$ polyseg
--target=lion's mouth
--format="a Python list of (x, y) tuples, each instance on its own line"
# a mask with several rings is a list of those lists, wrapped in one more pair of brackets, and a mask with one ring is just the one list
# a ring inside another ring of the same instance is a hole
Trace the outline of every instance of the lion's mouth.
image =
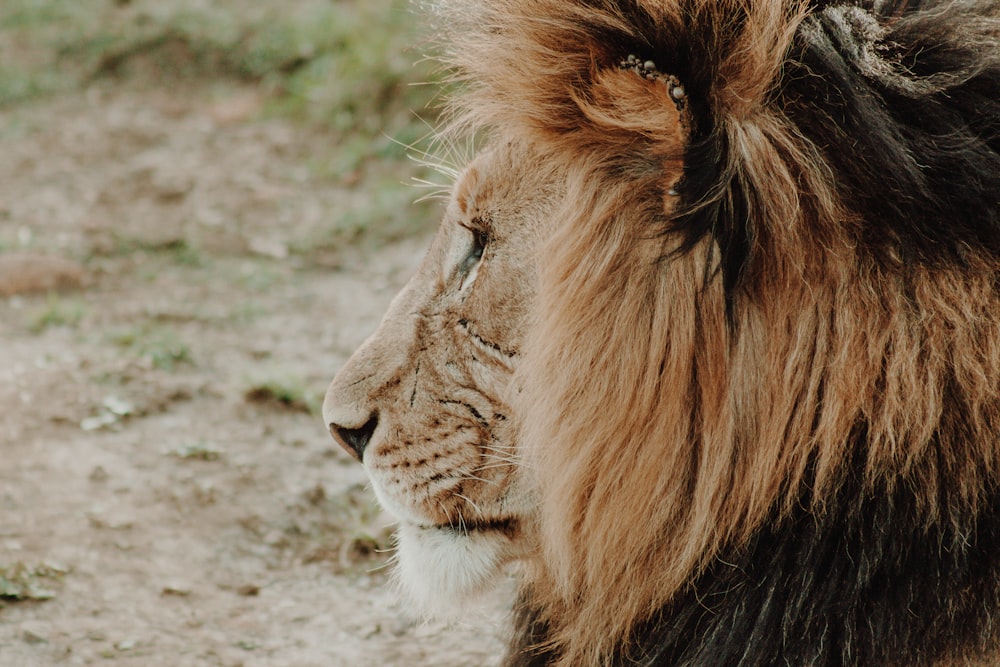
[(514, 518), (504, 518), (475, 521), (464, 520), (445, 524), (422, 525), (417, 527), (426, 530), (439, 530), (453, 533), (457, 535), (476, 533), (498, 533), (512, 539), (519, 533), (519, 521)]

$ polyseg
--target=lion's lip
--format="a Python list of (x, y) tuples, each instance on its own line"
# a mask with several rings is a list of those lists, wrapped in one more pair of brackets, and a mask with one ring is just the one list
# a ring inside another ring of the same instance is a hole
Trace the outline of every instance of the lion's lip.
[(477, 533), (499, 533), (511, 538), (518, 532), (519, 524), (517, 519), (511, 517), (476, 521), (465, 520), (458, 522), (439, 524), (420, 525), (416, 527), (426, 530), (439, 530), (451, 532), (458, 534)]

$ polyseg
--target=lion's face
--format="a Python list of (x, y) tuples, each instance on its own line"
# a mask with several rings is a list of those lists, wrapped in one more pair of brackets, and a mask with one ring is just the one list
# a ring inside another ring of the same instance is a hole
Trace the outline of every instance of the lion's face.
[(537, 281), (534, 252), (557, 193), (555, 178), (541, 175), (536, 161), (525, 150), (507, 145), (484, 153), (463, 172), (455, 186), (441, 225), (417, 273), (394, 300), (377, 330), (355, 353), (332, 382), (325, 399), (324, 416), (335, 438), (363, 462), (378, 500), (400, 522), (398, 534), (400, 579), (412, 597), (438, 612), (489, 585), (504, 563), (523, 555), (529, 498), (516, 476), (517, 445), (508, 395)]

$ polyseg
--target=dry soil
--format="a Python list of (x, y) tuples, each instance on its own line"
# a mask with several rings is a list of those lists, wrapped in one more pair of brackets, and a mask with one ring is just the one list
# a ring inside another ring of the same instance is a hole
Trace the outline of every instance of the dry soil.
[(313, 247), (336, 212), (367, 193), (324, 176), (309, 165), (336, 153), (336, 140), (321, 131), (260, 115), (262, 101), (255, 88), (178, 82), (150, 85), (100, 80), (85, 90), (0, 111), (0, 567), (0, 666), (64, 665), (287, 667), (492, 665), (500, 654), (504, 602), (459, 626), (416, 621), (387, 585), (388, 521), (374, 506), (362, 472), (330, 439), (314, 409), (329, 378), (374, 326), (384, 308), (420, 259), (425, 238), (409, 239), (370, 251)]

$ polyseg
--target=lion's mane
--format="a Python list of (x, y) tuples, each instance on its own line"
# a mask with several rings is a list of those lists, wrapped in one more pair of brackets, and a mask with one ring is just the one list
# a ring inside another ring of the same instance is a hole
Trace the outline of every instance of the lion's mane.
[[(455, 127), (533, 144), (570, 173), (567, 202), (551, 224), (556, 231), (540, 254), (540, 291), (516, 383), (524, 468), (538, 487), (540, 556), (527, 571), (508, 665), (922, 665), (986, 655), (998, 645), (1000, 594), (1000, 10), (997, 2), (790, 2), (738, 0), (458, 0), (439, 6), (449, 65), (456, 74)], [(674, 124), (623, 76), (619, 62), (633, 54), (678, 78), (686, 94), (685, 122)], [(665, 175), (683, 161), (683, 175), (674, 193)], [(638, 240), (658, 239), (656, 256), (636, 251)]]

